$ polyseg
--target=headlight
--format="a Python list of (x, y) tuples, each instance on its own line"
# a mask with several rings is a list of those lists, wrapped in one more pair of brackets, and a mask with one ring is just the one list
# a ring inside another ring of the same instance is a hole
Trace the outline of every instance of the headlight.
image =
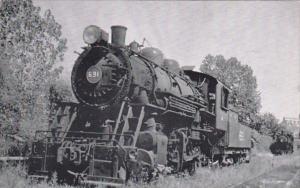
[(92, 44), (98, 41), (99, 39), (100, 41), (101, 35), (101, 29), (98, 27), (94, 25), (89, 25), (91, 26), (86, 27), (83, 33), (83, 38), (84, 42), (88, 44)]

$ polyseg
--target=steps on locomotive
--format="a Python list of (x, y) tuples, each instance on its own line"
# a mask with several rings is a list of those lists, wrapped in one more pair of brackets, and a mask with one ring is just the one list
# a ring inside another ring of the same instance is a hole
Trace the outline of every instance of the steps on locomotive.
[[(120, 144), (127, 145), (135, 145), (135, 144), (143, 122), (145, 111), (145, 107), (143, 106), (134, 107), (128, 104), (128, 108), (126, 112), (123, 111), (126, 111), (122, 108), (119, 113), (119, 119), (116, 124), (114, 134), (116, 134), (115, 138), (114, 136), (113, 136)], [(127, 137), (123, 135), (133, 136), (131, 137)], [(137, 115), (139, 116), (133, 116), (135, 115), (133, 114)]]
[(59, 102), (61, 103), (57, 103), (56, 106), (51, 107), (50, 114), (49, 128), (51, 129), (55, 129), (58, 131), (56, 136), (59, 137), (65, 137), (75, 119), (76, 119), (78, 107), (78, 104), (69, 102)]
[[(118, 136), (116, 136), (116, 140), (120, 142), (121, 143), (123, 143), (124, 140), (129, 139), (130, 139), (130, 137), (126, 137), (122, 136), (119, 135), (129, 135), (134, 136), (136, 126), (138, 122), (139, 117), (124, 117), (123, 123), (122, 124), (115, 133), (118, 134)], [(126, 122), (127, 120), (127, 124)], [(125, 145), (127, 145), (126, 143)]]
[(126, 177), (122, 177), (119, 173), (119, 158), (120, 156), (125, 157), (126, 153), (121, 149), (118, 147), (114, 146), (110, 146), (96, 145), (93, 150), (92, 160), (89, 163), (89, 171), (87, 177), (84, 179), (83, 184), (103, 185), (118, 186), (124, 185)]

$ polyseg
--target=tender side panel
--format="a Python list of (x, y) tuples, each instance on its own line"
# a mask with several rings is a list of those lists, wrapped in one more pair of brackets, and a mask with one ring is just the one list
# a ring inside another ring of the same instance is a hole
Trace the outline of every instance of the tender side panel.
[(238, 121), (238, 117), (237, 113), (233, 112), (234, 111), (229, 111), (229, 119), (227, 135), (228, 135), (228, 147), (235, 148), (250, 148), (251, 146), (251, 128), (248, 127), (239, 123)]
[(240, 124), (239, 123), (240, 127), (240, 129), (239, 138), (241, 133), (241, 137), (244, 139), (240, 139), (240, 147), (243, 148), (251, 148), (251, 128), (250, 128), (247, 126)]

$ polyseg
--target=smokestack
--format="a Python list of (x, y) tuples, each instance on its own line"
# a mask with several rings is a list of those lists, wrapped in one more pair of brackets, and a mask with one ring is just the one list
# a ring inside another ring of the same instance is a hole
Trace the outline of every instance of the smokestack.
[(112, 34), (111, 42), (113, 46), (120, 47), (124, 47), (125, 45), (126, 32), (127, 28), (123, 26), (117, 25), (116, 26), (112, 26), (111, 28)]

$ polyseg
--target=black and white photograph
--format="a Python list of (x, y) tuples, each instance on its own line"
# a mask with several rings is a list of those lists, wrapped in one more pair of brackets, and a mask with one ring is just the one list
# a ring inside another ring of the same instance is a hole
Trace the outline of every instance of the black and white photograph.
[(74, 0), (0, 0), (0, 188), (186, 188), (300, 188), (300, 1), (196, 1)]

